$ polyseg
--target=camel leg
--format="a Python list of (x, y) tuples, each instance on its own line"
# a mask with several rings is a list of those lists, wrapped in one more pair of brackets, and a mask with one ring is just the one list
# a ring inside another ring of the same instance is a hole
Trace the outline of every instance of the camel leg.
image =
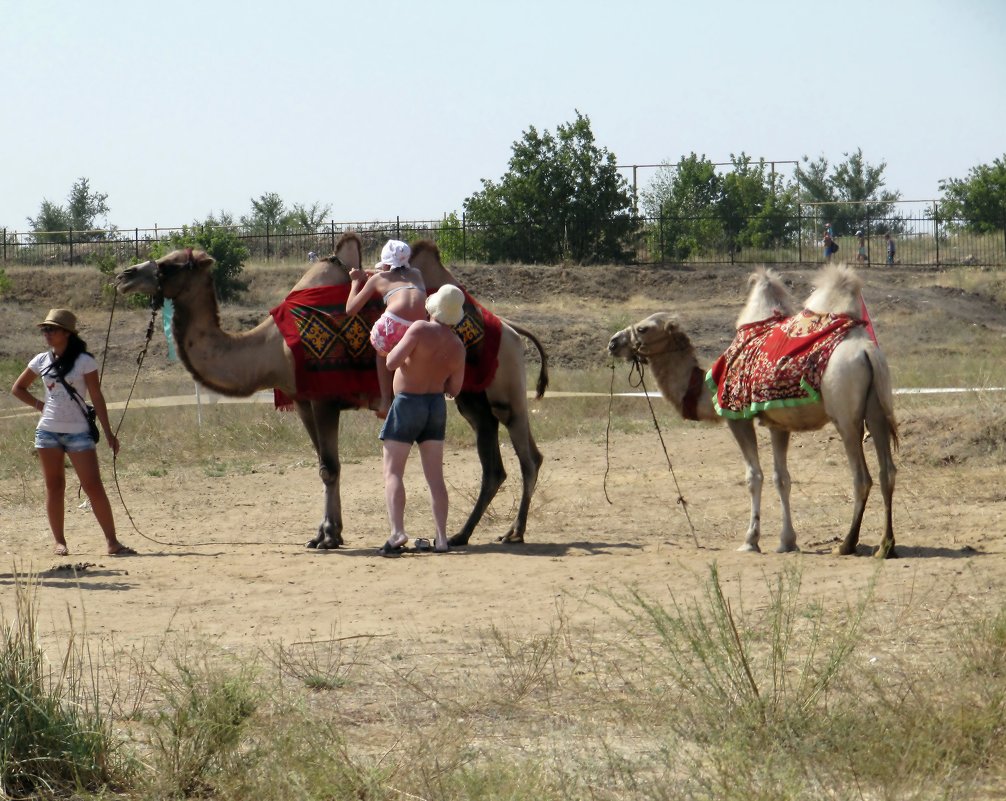
[(835, 424), (843, 441), (853, 481), (854, 510), (850, 528), (844, 540), (834, 551), (837, 555), (848, 555), (855, 554), (867, 501), (872, 487), (872, 483), (862, 446), (864, 431), (863, 422), (861, 416), (857, 423), (844, 425)]
[(319, 465), (319, 472), (324, 488), (324, 514), (315, 537), (306, 543), (306, 547), (322, 550), (335, 549), (344, 543), (342, 536), (343, 524), (341, 514), (340, 479), (341, 468), (338, 447), (340, 414), (343, 407), (335, 403), (323, 401), (306, 402), (297, 401), (297, 411), (314, 445)]
[(515, 412), (508, 406), (505, 411), (494, 406), (493, 410), (497, 418), (506, 425), (512, 443), (520, 465), (522, 477), (522, 495), (516, 519), (507, 532), (499, 541), (508, 543), (523, 542), (531, 499), (536, 485), (539, 470), (543, 460), (542, 454), (537, 447), (532, 434), (526, 408), (520, 413)]
[(787, 457), (791, 434), (787, 431), (780, 429), (771, 429), (771, 436), (774, 464), (773, 482), (781, 502), (782, 524), (780, 543), (776, 551), (780, 553), (799, 551), (796, 533), (792, 523), (790, 502), (791, 486), (791, 477), (788, 470)]
[(885, 507), (885, 532), (882, 541), (874, 555), (881, 558), (896, 558), (895, 539), (893, 529), (893, 496), (897, 471), (892, 455), (892, 440), (890, 423), (872, 395), (867, 407), (867, 426), (873, 440), (878, 460), (880, 481)]
[(744, 543), (738, 550), (760, 552), (760, 509), (763, 480), (763, 473), (759, 462), (757, 439), (752, 420), (737, 420), (727, 419), (728, 425), (740, 448), (746, 465), (746, 480), (751, 500), (750, 520)]
[(476, 433), (477, 450), (482, 468), (480, 492), (468, 519), (460, 531), (449, 539), (449, 546), (466, 545), (489, 504), (495, 496), (506, 477), (499, 446), (499, 421), (493, 413), (485, 393), (460, 393), (456, 399), (457, 408)]

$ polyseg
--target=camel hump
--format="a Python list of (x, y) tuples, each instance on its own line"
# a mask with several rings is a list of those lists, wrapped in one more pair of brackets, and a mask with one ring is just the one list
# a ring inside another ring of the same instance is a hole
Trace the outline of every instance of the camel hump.
[(815, 288), (804, 304), (805, 308), (816, 313), (830, 313), (847, 315), (855, 319), (861, 319), (862, 304), (861, 300), (863, 283), (859, 275), (847, 264), (825, 266), (819, 273)]

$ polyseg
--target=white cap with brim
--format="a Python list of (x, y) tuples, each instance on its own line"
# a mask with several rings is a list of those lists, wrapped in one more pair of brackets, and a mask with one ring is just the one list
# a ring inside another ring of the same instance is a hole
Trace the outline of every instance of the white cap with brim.
[(408, 265), (411, 254), (411, 250), (407, 243), (396, 240), (388, 240), (382, 250), (380, 262), (378, 264), (379, 267), (386, 266), (392, 269), (397, 269)]
[(464, 316), (464, 293), (456, 286), (448, 284), (441, 287), (426, 299), (426, 309), (432, 319), (449, 326), (455, 326), (460, 323)]

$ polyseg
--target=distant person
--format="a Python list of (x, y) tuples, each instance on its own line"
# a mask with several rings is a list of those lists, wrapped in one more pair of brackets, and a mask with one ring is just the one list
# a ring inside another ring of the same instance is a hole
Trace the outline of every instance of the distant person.
[(312, 250), (308, 252), (307, 257), (309, 263), (313, 263), (317, 261), (317, 253)]
[[(65, 459), (69, 458), (106, 540), (107, 554), (116, 556), (133, 555), (136, 551), (118, 541), (111, 507), (101, 479), (96, 447), (84, 409), (85, 397), (89, 396), (110, 448), (117, 455), (120, 445), (110, 426), (106, 404), (100, 386), (96, 362), (78, 333), (76, 316), (67, 309), (52, 309), (39, 326), (48, 348), (32, 358), (10, 390), (13, 396), (41, 413), (34, 440), (44, 479), (47, 517), (54, 541), (54, 554), (65, 557), (69, 552), (64, 526)], [(29, 390), (39, 376), (43, 378), (44, 400), (35, 397)]]
[(360, 267), (349, 272), (352, 283), (346, 306), (346, 314), (358, 314), (376, 291), (383, 297), (386, 310), (371, 328), (370, 340), (377, 353), (377, 369), (381, 398), (377, 413), (378, 417), (385, 418), (393, 398), (392, 373), (386, 366), (386, 356), (415, 321), (426, 320), (426, 289), (421, 273), (409, 265), (411, 250), (405, 242), (390, 239), (382, 249), (381, 260), (375, 266), (376, 272), (369, 274)]
[(896, 247), (894, 239), (891, 237), (890, 233), (885, 233), (886, 249), (886, 265), (893, 265), (896, 253)]
[(868, 261), (865, 234), (861, 229), (856, 231), (856, 235), (858, 240), (857, 262), (862, 263), (867, 263)]
[(837, 243), (835, 242), (833, 229), (831, 223), (826, 223), (823, 237), (824, 255), (825, 262), (830, 262), (834, 253), (839, 250)]
[(401, 552), (409, 538), (404, 528), (405, 492), (403, 475), (413, 442), (418, 444), (425, 478), (429, 488), (435, 531), (435, 552), (442, 553), (449, 549), (447, 537), (448, 495), (443, 473), (443, 456), (447, 414), (445, 394), (454, 397), (461, 391), (465, 369), (465, 346), (453, 329), (463, 318), (464, 294), (457, 286), (444, 285), (425, 302), (431, 319), (414, 322), (387, 356), (387, 367), (395, 372), (393, 383), (395, 395), (380, 434), (383, 445), (383, 466), (386, 501), (391, 533), (379, 552), (382, 556), (395, 556)]

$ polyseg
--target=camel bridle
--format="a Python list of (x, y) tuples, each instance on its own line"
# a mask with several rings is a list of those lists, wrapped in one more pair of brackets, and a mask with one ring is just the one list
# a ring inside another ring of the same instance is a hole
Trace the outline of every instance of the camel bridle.
[[(146, 264), (153, 265), (156, 286), (155, 292), (151, 294), (151, 307), (154, 313), (162, 307), (165, 299), (163, 286), (165, 278), (169, 274), (164, 265), (154, 259), (150, 259)], [(193, 248), (185, 248), (186, 261), (179, 265), (173, 264), (169, 266), (171, 275), (177, 271), (190, 271), (195, 269), (196, 265), (193, 254)]]

